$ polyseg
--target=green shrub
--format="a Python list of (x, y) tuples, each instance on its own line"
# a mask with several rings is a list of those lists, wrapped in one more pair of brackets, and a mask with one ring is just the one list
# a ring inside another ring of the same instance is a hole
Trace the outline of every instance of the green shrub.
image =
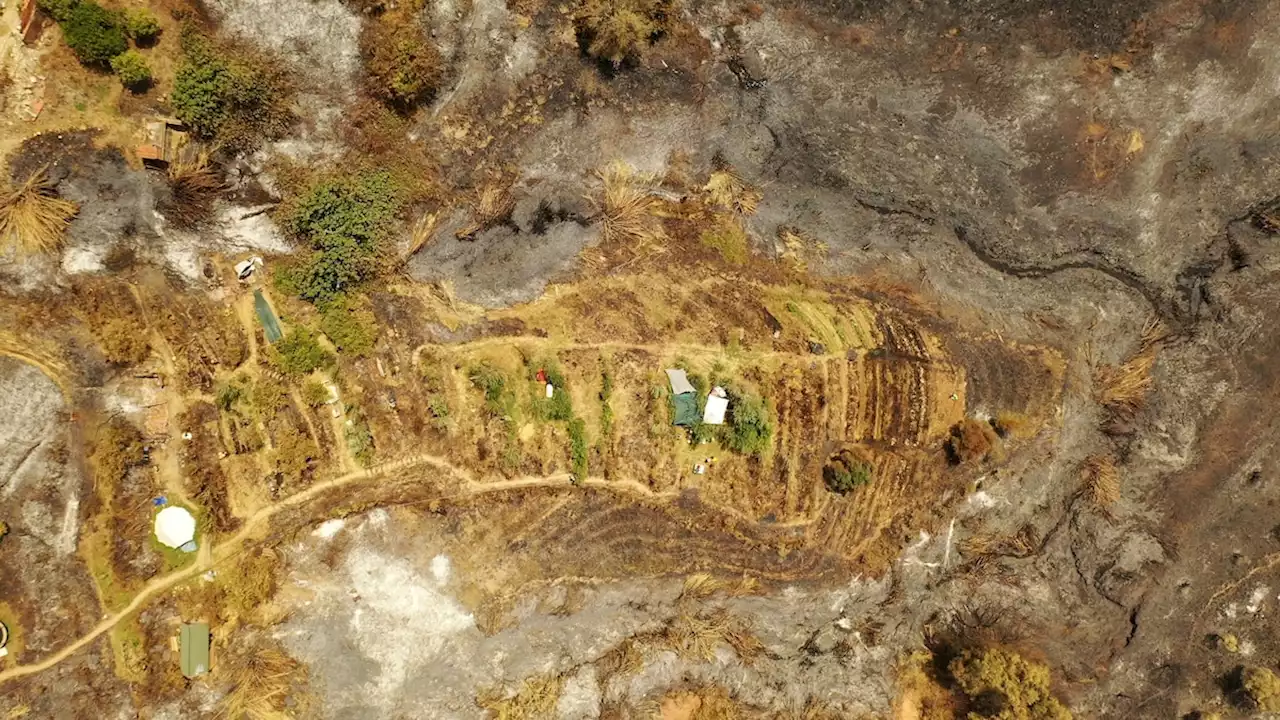
[(572, 477), (576, 485), (587, 479), (588, 467), (588, 449), (586, 435), (585, 421), (580, 418), (575, 418), (568, 424), (568, 431), (571, 445)]
[(216, 404), (222, 411), (229, 411), (241, 400), (245, 398), (246, 394), (246, 380), (240, 376), (236, 376), (226, 383), (218, 387), (215, 398)]
[(673, 0), (583, 0), (574, 16), (580, 41), (590, 56), (619, 65), (625, 60), (637, 58), (651, 41), (668, 29), (675, 10)]
[(847, 450), (842, 450), (831, 458), (823, 468), (823, 477), (827, 488), (832, 492), (844, 495), (860, 486), (868, 484), (872, 477), (872, 469), (870, 465), (856, 457), (853, 453)]
[(509, 394), (506, 388), (506, 378), (502, 372), (487, 363), (482, 363), (470, 369), (468, 377), (472, 384), (483, 392), (485, 399), (485, 407), (492, 415), (500, 417), (509, 415)]
[(161, 32), (160, 25), (155, 15), (145, 8), (135, 8), (127, 11), (124, 16), (125, 28), (130, 38), (140, 45), (147, 45), (153, 43)]
[(601, 434), (603, 442), (607, 445), (613, 435), (614, 415), (610, 402), (613, 388), (613, 381), (611, 373), (607, 367), (602, 371), (602, 388), (599, 396), (601, 403)]
[(382, 249), (383, 241), (400, 208), (400, 190), (388, 173), (379, 172), (325, 180), (314, 184), (282, 211), (282, 224), (294, 238), (311, 245), (312, 253), (305, 261), (287, 272), (286, 283), (302, 298), (320, 305), (337, 302), (348, 290), (377, 274), (382, 266)]
[(759, 455), (769, 448), (772, 436), (772, 429), (766, 405), (760, 397), (728, 388), (729, 398), (728, 424), (722, 435), (722, 441), (727, 448), (743, 455)]
[(244, 51), (218, 46), (191, 29), (183, 33), (183, 58), (175, 74), (174, 89), (170, 97), (175, 115), (205, 139), (216, 139), (218, 143), (235, 151), (251, 151), (263, 140), (280, 136), (293, 121), (289, 108), (293, 85), (282, 63)]
[(1246, 693), (1259, 709), (1268, 712), (1275, 712), (1280, 711), (1280, 680), (1271, 669), (1263, 667), (1248, 667), (1243, 670), (1241, 679)]
[(149, 86), (152, 80), (151, 70), (143, 56), (135, 50), (129, 50), (113, 58), (110, 62), (111, 69), (117, 76), (123, 86), (135, 91), (144, 90)]
[(534, 416), (545, 421), (570, 421), (573, 417), (572, 401), (567, 388), (567, 382), (560, 367), (554, 361), (540, 365), (545, 371), (547, 382), (553, 386), (555, 390), (551, 398), (545, 398), (545, 388), (544, 384), (539, 384), (535, 391), (534, 408)]
[(81, 4), (81, 0), (38, 0), (38, 6), (52, 17), (57, 23), (63, 23), (69, 19), (73, 10)]
[(273, 378), (262, 376), (254, 383), (249, 396), (250, 404), (259, 419), (266, 421), (275, 416), (278, 410), (289, 404), (289, 398), (288, 391), (284, 384)]
[[(985, 717), (1015, 720), (1071, 720), (1072, 714), (1053, 696), (1050, 686), (1050, 674), (1047, 665), (1030, 662), (1015, 653), (998, 648), (990, 648), (980, 651), (966, 651), (950, 662), (949, 669), (961, 690), (972, 699), (980, 699), (997, 707), (996, 714)], [(970, 718), (981, 718), (985, 715), (971, 713)]]
[(314, 379), (309, 379), (302, 385), (301, 392), (303, 400), (309, 407), (319, 407), (328, 403), (331, 398), (331, 394), (327, 386), (321, 381)]
[(357, 356), (366, 356), (373, 350), (377, 336), (376, 320), (372, 312), (365, 307), (357, 305), (346, 298), (341, 298), (326, 305), (323, 311), (320, 329), (340, 351)]
[(412, 18), (387, 18), (366, 22), (360, 38), (360, 48), (371, 94), (397, 109), (408, 110), (428, 99), (436, 92), (444, 77), (444, 63), (439, 52), (429, 40), (420, 25)]
[(351, 454), (363, 465), (367, 465), (373, 458), (375, 450), (374, 440), (370, 428), (362, 413), (357, 410), (350, 413), (344, 433)]
[(307, 327), (297, 327), (272, 347), (269, 357), (271, 361), (280, 371), (293, 376), (303, 375), (332, 365), (334, 358), (318, 341), (315, 333)]
[(83, 64), (107, 68), (111, 60), (128, 49), (128, 44), (119, 14), (114, 13), (91, 1), (77, 3), (70, 11), (65, 21), (60, 22), (67, 45)]

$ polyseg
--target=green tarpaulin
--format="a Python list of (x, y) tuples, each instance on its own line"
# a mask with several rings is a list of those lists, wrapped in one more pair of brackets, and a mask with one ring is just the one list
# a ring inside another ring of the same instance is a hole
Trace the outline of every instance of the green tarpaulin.
[(256, 313), (264, 329), (266, 341), (271, 344), (278, 342), (283, 336), (279, 321), (259, 288), (254, 294), (254, 305)]
[(688, 392), (673, 396), (673, 400), (675, 411), (673, 424), (677, 426), (695, 426), (701, 419), (698, 409), (697, 397), (695, 393)]
[(209, 671), (210, 649), (210, 637), (208, 624), (204, 623), (183, 624), (180, 634), (180, 665), (183, 675), (188, 678), (193, 678)]

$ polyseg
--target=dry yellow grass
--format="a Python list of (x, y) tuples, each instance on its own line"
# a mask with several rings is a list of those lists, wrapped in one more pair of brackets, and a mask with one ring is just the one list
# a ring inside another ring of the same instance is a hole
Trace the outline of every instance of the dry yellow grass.
[(720, 170), (712, 173), (703, 189), (707, 194), (711, 203), (744, 215), (755, 214), (763, 194), (748, 186), (746, 182), (730, 170)]
[(1081, 469), (1082, 482), (1081, 493), (1096, 508), (1104, 510), (1120, 499), (1120, 478), (1114, 456), (1110, 455), (1095, 455), (1086, 459)]
[(0, 251), (11, 252), (20, 256), (27, 256), (43, 252), (52, 252), (59, 248), (69, 223), (78, 210), (77, 205), (56, 195), (43, 167), (34, 173), (22, 184), (8, 187), (0, 193)]
[(553, 717), (563, 686), (563, 678), (553, 675), (542, 675), (526, 679), (517, 693), (510, 697), (503, 697), (501, 693), (492, 691), (484, 694), (477, 699), (477, 704), (490, 712), (492, 720), (540, 720)]
[(619, 161), (611, 164), (597, 174), (603, 184), (602, 197), (589, 199), (603, 219), (605, 241), (624, 241), (644, 245), (661, 244), (667, 237), (657, 213), (662, 200), (653, 193), (659, 181), (654, 176), (638, 173), (632, 166)]
[(722, 643), (730, 646), (744, 663), (750, 663), (764, 651), (764, 647), (743, 621), (731, 615), (724, 609), (716, 609), (709, 612), (695, 612), (692, 607), (685, 607), (668, 625), (663, 637), (667, 645), (679, 655), (687, 659), (710, 661), (715, 659), (715, 650)]
[(438, 213), (427, 213), (416, 221), (412, 230), (410, 245), (405, 255), (406, 258), (411, 257), (424, 247), (432, 237), (437, 223), (438, 217)]
[(295, 716), (284, 708), (292, 685), (301, 677), (302, 669), (296, 660), (278, 648), (269, 647), (249, 650), (243, 653), (233, 655), (225, 661), (227, 665), (224, 669), (232, 682), (231, 689), (222, 701), (218, 717), (222, 720), (288, 720)]
[(1128, 360), (1120, 366), (1105, 365), (1097, 369), (1095, 376), (1095, 390), (1098, 401), (1111, 411), (1121, 416), (1130, 417), (1137, 413), (1144, 405), (1152, 383), (1151, 372), (1154, 366), (1159, 346), (1164, 337), (1162, 327), (1156, 319), (1146, 322), (1138, 351)]

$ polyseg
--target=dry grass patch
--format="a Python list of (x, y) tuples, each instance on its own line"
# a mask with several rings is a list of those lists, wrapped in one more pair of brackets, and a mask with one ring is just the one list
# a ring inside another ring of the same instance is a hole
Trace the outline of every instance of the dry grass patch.
[(244, 554), (232, 565), (226, 567), (220, 571), (220, 584), (224, 599), (224, 617), (245, 618), (270, 599), (276, 590), (279, 559), (276, 553), (269, 548), (255, 552)]
[(542, 675), (526, 679), (514, 696), (507, 697), (500, 691), (492, 690), (482, 694), (477, 700), (477, 704), (491, 713), (490, 717), (494, 720), (540, 720), (553, 717), (564, 683), (563, 677), (554, 675)]
[(616, 161), (597, 173), (603, 185), (601, 197), (588, 198), (603, 220), (604, 237), (605, 241), (618, 241), (642, 246), (663, 244), (667, 239), (658, 212), (663, 200), (654, 194), (659, 182), (655, 176), (637, 172), (631, 165)]
[(1128, 360), (1120, 366), (1104, 365), (1095, 371), (1095, 394), (1098, 401), (1109, 410), (1122, 417), (1132, 417), (1143, 407), (1153, 381), (1151, 373), (1155, 363), (1159, 345), (1166, 336), (1158, 320), (1150, 319), (1144, 327), (1138, 351)]
[(712, 172), (707, 183), (703, 188), (711, 204), (744, 215), (750, 215), (755, 213), (763, 197), (761, 193), (748, 185), (744, 180), (730, 170), (726, 169)]
[(75, 203), (57, 196), (44, 168), (34, 173), (23, 183), (6, 187), (0, 194), (0, 250), (22, 256), (55, 251), (60, 247), (66, 230), (79, 208)]
[(1096, 509), (1105, 510), (1120, 499), (1120, 478), (1114, 455), (1107, 455), (1095, 455), (1086, 459), (1081, 470), (1082, 482), (1081, 493)]
[(693, 660), (711, 661), (715, 659), (715, 649), (722, 644), (728, 644), (744, 663), (749, 664), (764, 651), (764, 647), (744, 621), (731, 615), (727, 610), (720, 608), (707, 612), (695, 612), (691, 609), (682, 610), (668, 625), (663, 636), (665, 643), (681, 657)]
[(296, 660), (277, 647), (258, 647), (225, 658), (223, 670), (232, 683), (230, 690), (223, 699), (218, 716), (219, 720), (289, 720), (297, 715), (287, 709), (286, 702), (292, 689), (304, 677), (304, 671)]
[(225, 185), (216, 167), (211, 164), (208, 153), (202, 152), (194, 160), (173, 162), (169, 167), (167, 175), (171, 196), (165, 210), (170, 220), (179, 227), (191, 228), (208, 219), (212, 213), (213, 203), (224, 190)]

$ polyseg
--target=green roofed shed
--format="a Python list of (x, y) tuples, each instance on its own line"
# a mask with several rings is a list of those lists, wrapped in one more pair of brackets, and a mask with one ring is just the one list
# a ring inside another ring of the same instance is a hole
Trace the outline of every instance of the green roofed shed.
[(182, 625), (180, 636), (180, 664), (183, 675), (188, 678), (193, 678), (208, 672), (210, 663), (210, 631), (207, 623), (191, 623)]
[(698, 409), (697, 395), (691, 391), (673, 396), (674, 411), (674, 426), (694, 426), (702, 419)]

